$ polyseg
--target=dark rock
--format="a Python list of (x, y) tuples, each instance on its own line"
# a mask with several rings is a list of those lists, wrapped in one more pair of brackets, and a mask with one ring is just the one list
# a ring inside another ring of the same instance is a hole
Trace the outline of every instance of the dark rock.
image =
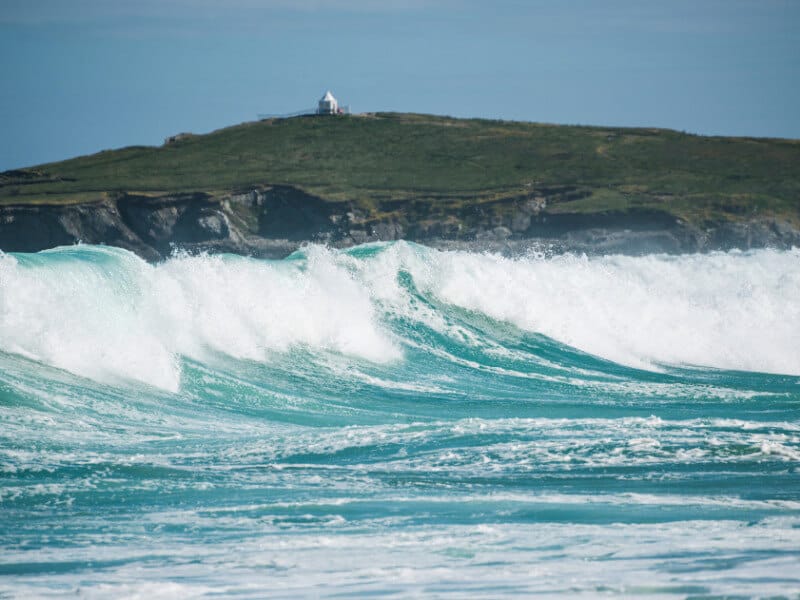
[(42, 206), (14, 206), (0, 208), (0, 248), (5, 251), (16, 252), (34, 252), (51, 247), (76, 243), (78, 239), (75, 235), (66, 229), (60, 218), (60, 212), (44, 210)]
[(270, 238), (280, 238), (299, 241), (312, 241), (319, 238), (321, 234), (339, 231), (338, 227), (331, 219), (337, 207), (331, 203), (290, 186), (275, 186), (264, 192), (259, 219), (259, 235)]
[(339, 248), (367, 242), (405, 239), (438, 247), (517, 254), (527, 252), (562, 252), (643, 254), (657, 252), (673, 253), (768, 247), (787, 248), (800, 245), (800, 230), (790, 222), (751, 218), (707, 223), (702, 228), (679, 221), (668, 213), (650, 210), (586, 214), (547, 211), (547, 199), (557, 198), (562, 206), (584, 192), (576, 189), (553, 188), (551, 196), (540, 190), (515, 198), (505, 198), (477, 205), (449, 199), (416, 199), (376, 202), (374, 210), (353, 202), (331, 202), (290, 186), (266, 186), (215, 197), (202, 193), (150, 197), (139, 194), (124, 194), (115, 199), (74, 205), (0, 205), (0, 250), (30, 252), (78, 242), (124, 247), (151, 261), (165, 258), (177, 249), (193, 252), (229, 252), (272, 258), (287, 256), (305, 242), (323, 243)]
[(372, 236), (376, 239), (382, 241), (390, 241), (402, 239), (404, 238), (404, 228), (400, 223), (393, 221), (382, 221), (372, 225)]
[(222, 239), (228, 237), (230, 230), (227, 217), (221, 212), (214, 210), (210, 210), (200, 216), (197, 222), (200, 230), (205, 233), (212, 239)]

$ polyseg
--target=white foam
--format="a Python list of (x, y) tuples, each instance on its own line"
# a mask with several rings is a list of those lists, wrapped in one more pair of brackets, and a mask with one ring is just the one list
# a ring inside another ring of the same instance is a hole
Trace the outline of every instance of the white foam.
[(769, 250), (677, 256), (656, 255), (641, 257), (614, 256), (594, 258), (561, 256), (549, 259), (531, 258), (513, 260), (498, 256), (453, 252), (434, 252), (426, 268), (413, 272), (417, 284), (449, 303), (513, 323), (527, 331), (537, 332), (603, 358), (632, 366), (652, 368), (660, 364), (685, 365), (800, 375), (800, 250), (786, 251)]
[(481, 339), (451, 316), (414, 297), (400, 282), (402, 272), (410, 274), (417, 289), (441, 302), (503, 320), (603, 358), (631, 366), (687, 365), (800, 375), (800, 250), (717, 253), (707, 255), (585, 258), (572, 256), (509, 259), (494, 255), (436, 251), (405, 243), (386, 244), (365, 256), (310, 246), (303, 257), (284, 261), (264, 261), (228, 256), (176, 257), (158, 265), (149, 265), (124, 250), (95, 247), (64, 248), (35, 255), (0, 255), (0, 351), (18, 354), (100, 381), (136, 380), (174, 392), (180, 387), (180, 355), (206, 362), (217, 354), (254, 361), (269, 361), (274, 354), (300, 347), (383, 363), (401, 358), (401, 339), (382, 322), (387, 316), (426, 325), (459, 341), (498, 354), (497, 342)]
[(310, 251), (307, 261), (266, 262), (234, 257), (178, 257), (153, 267), (124, 250), (84, 247), (79, 250), (62, 249), (19, 260), (9, 255), (0, 258), (0, 350), (29, 357), (90, 378), (105, 381), (131, 379), (176, 392), (180, 381), (179, 355), (205, 360), (213, 353), (222, 353), (235, 358), (266, 361), (272, 352), (283, 352), (299, 346), (332, 351), (382, 363), (401, 356), (389, 333), (379, 324), (367, 289), (352, 279), (348, 271), (337, 265), (333, 254), (319, 249)]
[[(797, 517), (769, 517), (752, 524), (725, 518), (630, 524), (534, 523), (453, 524), (445, 526), (408, 526), (401, 517), (359, 521), (356, 526), (307, 528), (302, 535), (291, 535), (268, 519), (241, 517), (225, 524), (248, 535), (207, 535), (201, 544), (190, 544), (180, 537), (143, 536), (138, 545), (106, 534), (98, 543), (90, 535), (82, 545), (63, 548), (8, 550), (3, 557), (12, 565), (36, 560), (39, 564), (82, 561), (90, 565), (85, 569), (55, 570), (46, 577), (32, 575), (7, 577), (0, 581), (0, 594), (29, 597), (76, 595), (89, 598), (224, 597), (317, 598), (321, 596), (356, 597), (435, 597), (439, 598), (514, 597), (572, 598), (625, 597), (683, 598), (694, 593), (704, 596), (787, 597), (798, 588), (797, 549), (800, 538)], [(144, 515), (154, 525), (173, 523), (186, 528), (204, 527), (203, 513), (194, 509)], [(108, 566), (91, 566), (100, 551)], [(219, 527), (222, 519), (217, 515), (212, 524)]]

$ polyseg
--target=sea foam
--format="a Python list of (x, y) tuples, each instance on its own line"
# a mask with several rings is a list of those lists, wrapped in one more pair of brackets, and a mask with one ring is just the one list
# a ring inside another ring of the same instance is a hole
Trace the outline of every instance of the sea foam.
[(591, 258), (567, 255), (550, 258), (509, 259), (498, 256), (457, 253), (438, 253), (430, 266), (415, 273), (422, 285), (446, 302), (511, 322), (525, 330), (542, 334), (589, 353), (627, 365), (646, 368), (662, 365), (682, 365), (800, 375), (800, 272), (800, 250), (787, 251), (766, 250), (677, 256), (655, 255), (639, 257), (614, 256)]
[[(125, 250), (80, 245), (36, 254), (0, 255), (0, 351), (18, 354), (103, 382), (133, 380), (174, 392), (181, 386), (181, 356), (205, 363), (219, 354), (241, 360), (268, 362), (277, 354), (299, 348), (380, 363), (403, 360), (404, 332), (389, 322), (417, 323), (458, 339), (460, 343), (478, 343), (451, 312), (452, 307), (474, 311), (617, 363), (643, 368), (682, 365), (800, 375), (800, 251), (767, 250), (699, 255), (589, 258), (576, 256), (506, 258), (496, 255), (438, 251), (402, 242), (339, 252), (314, 245), (281, 262), (230, 256), (177, 256), (157, 265), (148, 264)], [(421, 293), (432, 302), (417, 302), (414, 293)], [(403, 280), (413, 281), (413, 291)]]
[(180, 356), (207, 362), (217, 353), (244, 360), (267, 361), (273, 352), (284, 352), (300, 345), (384, 363), (402, 356), (389, 333), (380, 325), (366, 289), (335, 263), (333, 254), (321, 252), (302, 261), (267, 262), (230, 256), (177, 257), (157, 265), (150, 265), (124, 250), (86, 246), (60, 249), (31, 256), (4, 256), (0, 264), (0, 350), (38, 360), (89, 378), (110, 382), (126, 378), (176, 392), (180, 383)]

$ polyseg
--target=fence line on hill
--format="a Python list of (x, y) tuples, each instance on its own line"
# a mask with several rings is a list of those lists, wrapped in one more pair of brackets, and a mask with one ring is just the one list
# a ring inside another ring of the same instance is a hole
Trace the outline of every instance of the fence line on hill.
[[(259, 120), (272, 119), (279, 119), (318, 114), (318, 109), (314, 108), (311, 108), (289, 113), (277, 114), (258, 114), (257, 116)], [(351, 114), (350, 105), (337, 107), (341, 114)]]

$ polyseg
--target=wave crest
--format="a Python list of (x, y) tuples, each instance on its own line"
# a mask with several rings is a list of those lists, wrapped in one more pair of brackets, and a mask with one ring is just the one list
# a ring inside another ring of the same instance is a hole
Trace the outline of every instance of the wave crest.
[(0, 255), (0, 348), (100, 381), (134, 380), (175, 392), (181, 384), (181, 356), (204, 362), (219, 354), (242, 360), (268, 362), (271, 356), (301, 347), (313, 353), (334, 353), (383, 364), (402, 358), (409, 327), (426, 327), (467, 345), (484, 343), (459, 324), (458, 310), (472, 311), (606, 359), (634, 367), (657, 368), (661, 365), (687, 365), (800, 375), (800, 303), (800, 251), (757, 251), (684, 256), (509, 258), (492, 255), (438, 251), (400, 242), (364, 246), (341, 252), (313, 245), (280, 262), (229, 256), (179, 256), (152, 266), (124, 250), (89, 246), (62, 248), (37, 254)]

